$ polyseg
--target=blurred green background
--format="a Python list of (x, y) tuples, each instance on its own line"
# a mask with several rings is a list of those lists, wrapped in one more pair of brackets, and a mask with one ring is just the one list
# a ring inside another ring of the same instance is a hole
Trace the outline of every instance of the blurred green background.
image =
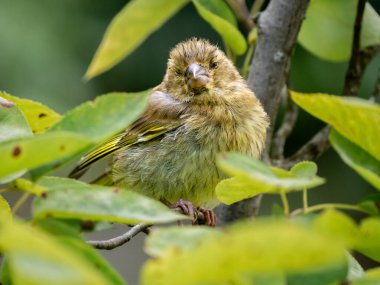
[[(62, 113), (101, 94), (116, 91), (141, 91), (152, 87), (160, 83), (164, 74), (169, 51), (177, 43), (193, 36), (207, 38), (223, 47), (220, 37), (197, 14), (193, 6), (188, 5), (149, 38), (130, 56), (110, 71), (87, 82), (82, 78), (111, 18), (129, 1), (115, 0), (111, 1), (91, 0), (33, 0), (0, 0), (0, 89), (18, 97), (27, 98), (39, 101)], [(325, 202), (355, 203), (367, 193), (374, 192), (373, 188), (343, 163), (333, 150), (329, 150), (317, 161), (319, 168), (319, 175), (327, 179), (327, 184), (310, 192), (310, 204)], [(320, 60), (298, 45), (293, 58), (291, 72), (291, 89), (302, 92), (321, 92), (341, 95), (347, 63), (333, 63)], [(119, 249), (104, 253), (132, 285), (138, 278), (137, 272), (144, 259), (142, 248), (142, 239), (135, 239), (129, 244)], [(300, 110), (300, 115), (295, 129), (286, 146), (286, 151), (289, 155), (311, 137), (323, 124)], [(371, 94), (379, 72), (380, 55), (378, 55), (367, 68), (359, 96), (366, 98)], [(280, 202), (276, 197), (265, 197), (261, 214), (269, 213), (274, 202)], [(292, 208), (301, 206), (301, 196), (297, 194), (290, 194)], [(124, 228), (118, 228), (106, 234), (110, 236), (117, 235)], [(379, 12), (380, 1), (372, 0), (370, 2)], [(93, 235), (92, 238), (102, 238), (105, 236)]]

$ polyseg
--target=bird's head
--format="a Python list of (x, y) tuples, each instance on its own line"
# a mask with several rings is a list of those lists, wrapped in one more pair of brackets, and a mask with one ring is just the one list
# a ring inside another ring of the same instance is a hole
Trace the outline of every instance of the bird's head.
[(164, 81), (165, 88), (170, 95), (182, 101), (209, 101), (214, 99), (218, 96), (222, 96), (230, 90), (233, 86), (242, 81), (242, 78), (232, 63), (221, 50), (207, 41), (194, 38), (180, 43), (172, 49), (169, 56), (168, 65)]

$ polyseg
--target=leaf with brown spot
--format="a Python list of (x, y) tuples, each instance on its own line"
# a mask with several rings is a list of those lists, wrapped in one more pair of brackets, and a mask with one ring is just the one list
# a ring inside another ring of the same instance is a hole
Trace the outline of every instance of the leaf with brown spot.
[[(49, 216), (64, 219), (71, 219), (114, 222), (127, 224), (144, 223), (150, 224), (157, 223), (165, 223), (180, 220), (187, 220), (189, 217), (175, 213), (160, 202), (147, 197), (133, 191), (121, 188), (115, 195), (115, 187), (107, 187), (82, 183), (77, 183), (77, 181), (72, 179), (67, 179), (63, 180), (51, 177), (47, 183), (43, 178), (40, 185), (48, 188), (48, 199), (37, 197), (33, 206), (33, 215), (36, 220)], [(65, 187), (59, 185), (62, 180)]]
[(24, 137), (31, 136), (32, 134), (31, 130), (23, 114), (15, 104), (7, 106), (0, 105), (0, 142), (19, 138)]
[[(0, 168), (0, 178), (7, 176), (15, 172), (23, 170), (28, 170), (55, 162), (59, 160), (76, 154), (90, 145), (89, 140), (83, 136), (79, 134), (67, 132), (53, 132), (19, 139), (16, 141), (7, 141), (0, 143), (0, 149), (2, 166)], [(62, 150), (62, 145), (65, 148)]]
[(28, 99), (22, 99), (11, 95), (6, 93), (0, 92), (0, 96), (16, 104), (20, 110), (21, 110), (30, 126), (34, 134), (35, 133), (42, 133), (52, 125), (60, 120), (61, 116), (53, 110), (46, 106), (38, 102), (33, 101)]
[(12, 155), (14, 157), (18, 157), (21, 153), (21, 147), (17, 145), (13, 148)]

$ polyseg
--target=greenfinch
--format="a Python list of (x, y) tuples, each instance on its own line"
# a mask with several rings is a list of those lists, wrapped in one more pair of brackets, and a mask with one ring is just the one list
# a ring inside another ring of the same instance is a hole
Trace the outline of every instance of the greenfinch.
[(206, 224), (214, 227), (216, 220), (212, 210), (218, 203), (215, 194), (215, 186), (226, 176), (216, 167), (216, 158), (219, 153), (234, 151), (256, 158), (260, 156), (265, 143), (268, 118), (261, 104), (239, 73), (233, 64), (219, 48), (211, 44), (206, 40), (193, 38), (178, 44), (171, 50), (164, 79), (151, 93), (147, 109), (137, 120), (122, 133), (116, 136), (83, 157), (72, 173), (74, 175), (81, 172), (94, 162), (113, 153), (110, 175), (113, 184), (142, 193), (173, 207), (180, 207), (186, 214), (193, 215), (196, 208), (204, 214)]

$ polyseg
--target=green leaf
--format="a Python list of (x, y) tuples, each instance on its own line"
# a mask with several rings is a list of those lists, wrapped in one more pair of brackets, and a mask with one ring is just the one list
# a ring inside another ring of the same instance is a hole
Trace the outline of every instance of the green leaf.
[[(0, 142), (25, 137), (31, 136), (32, 132), (24, 116), (17, 106), (9, 101), (5, 102), (4, 100), (3, 104), (0, 104)], [(0, 92), (0, 97), (2, 94)]]
[[(314, 54), (326, 60), (335, 61), (341, 61), (348, 60), (351, 54), (351, 50), (354, 28), (354, 23), (356, 15), (358, 0), (311, 0), (298, 38), (300, 43), (307, 49)], [(363, 18), (361, 34), (361, 40), (360, 45), (362, 49), (371, 46), (375, 45), (380, 43), (380, 17), (368, 2), (365, 7)]]
[(39, 179), (38, 178), (37, 184), (41, 186), (50, 190), (66, 189), (68, 188), (75, 187), (79, 187), (83, 188), (87, 187), (91, 188), (93, 186), (90, 184), (74, 179), (60, 177), (48, 176), (44, 176)]
[(105, 279), (95, 267), (68, 246), (63, 245), (53, 238), (41, 231), (15, 221), (12, 223), (0, 223), (0, 246), (9, 262), (12, 284), (20, 285), (23, 284), (33, 285), (42, 284), (56, 285), (71, 284), (113, 284)]
[(376, 285), (380, 284), (380, 267), (378, 267), (366, 271), (365, 273), (365, 277), (353, 280), (352, 283), (349, 284), (354, 285)]
[(56, 122), (60, 120), (61, 116), (57, 113), (48, 107), (38, 102), (26, 99), (22, 99), (8, 94), (6, 93), (0, 92), (0, 96), (16, 104), (20, 110), (21, 110), (29, 124), (34, 134), (35, 133), (39, 133), (43, 132)]
[(69, 247), (73, 250), (95, 268), (110, 284), (115, 285), (121, 285), (126, 284), (122, 277), (119, 274), (95, 249), (88, 245), (83, 241), (79, 239), (71, 237), (65, 236), (58, 239), (65, 245)]
[(80, 221), (76, 220), (64, 220), (60, 219), (60, 220), (52, 218), (45, 218), (47, 219), (43, 219), (36, 221), (34, 221), (33, 225), (46, 232), (52, 235), (61, 237), (62, 236), (67, 236), (81, 240), (83, 239), (80, 235), (81, 230), (81, 226)]
[(229, 6), (223, 1), (217, 0), (197, 0), (198, 3), (203, 7), (215, 15), (216, 15), (226, 20), (233, 25), (233, 26), (238, 27), (237, 19), (236, 18), (234, 14), (231, 10)]
[(331, 209), (325, 211), (321, 214), (316, 217), (314, 221), (314, 226), (317, 231), (331, 237), (331, 239), (335, 239), (339, 242), (343, 243), (347, 246), (352, 246), (356, 241), (359, 235), (359, 231), (354, 221), (348, 216), (338, 211)]
[(367, 256), (375, 260), (376, 261), (380, 261), (380, 218), (375, 218), (371, 217), (364, 220), (362, 222), (359, 229), (360, 230), (360, 234), (354, 246), (354, 249)]
[[(291, 224), (284, 221), (263, 219), (255, 222), (243, 222), (224, 229), (219, 235), (211, 236), (197, 246), (189, 250), (169, 250), (155, 259), (151, 259), (144, 265), (142, 273), (142, 284), (180, 284), (184, 285), (193, 284), (253, 284), (246, 281), (256, 276), (269, 277), (285, 275), (292, 276), (306, 272), (317, 270), (322, 274), (334, 270), (339, 273), (330, 276), (330, 282), (344, 279), (347, 264), (345, 251), (341, 245), (307, 227), (295, 223)], [(280, 283), (264, 283), (260, 284), (282, 284)]]
[(150, 91), (143, 91), (145, 92), (133, 93), (112, 93), (98, 97), (93, 101), (86, 102), (70, 111), (56, 124), (49, 129), (49, 132), (58, 131), (68, 131), (77, 132), (91, 139), (93, 142), (98, 143), (103, 141), (111, 136), (127, 127), (131, 123), (144, 111)]
[(12, 285), (11, 276), (9, 265), (9, 263), (8, 258), (4, 257), (3, 258), (2, 262), (0, 265), (0, 281), (2, 285)]
[(228, 175), (235, 177), (221, 181), (216, 188), (216, 194), (218, 199), (225, 204), (229, 204), (263, 193), (275, 193), (295, 191), (318, 186), (324, 183), (324, 179), (317, 176), (304, 176), (300, 175), (302, 168), (307, 169), (303, 174), (307, 173), (309, 175), (314, 171), (313, 167), (308, 164), (297, 166), (293, 171), (296, 173), (273, 167), (269, 167), (257, 160), (235, 153), (228, 153), (218, 159), (217, 164), (220, 169)]
[(114, 17), (107, 29), (100, 45), (86, 73), (85, 78), (90, 79), (100, 74), (114, 66), (135, 49), (152, 33), (159, 28), (172, 16), (191, 0), (162, 0), (158, 1), (144, 0), (132, 0)]
[(145, 251), (151, 256), (156, 257), (163, 256), (168, 250), (181, 251), (189, 251), (198, 246), (209, 238), (212, 238), (221, 234), (220, 232), (214, 229), (205, 227), (171, 227), (167, 228), (159, 228), (154, 230), (149, 236), (146, 243), (145, 247)]
[[(27, 137), (32, 136), (32, 132), (24, 116), (17, 106), (12, 102), (5, 99), (1, 97), (5, 94), (0, 92), (0, 143), (6, 141), (15, 140), (19, 138)], [(22, 170), (7, 176), (0, 178), (0, 184), (5, 184), (23, 175), (26, 171)]]
[(34, 219), (40, 219), (46, 217), (52, 217), (69, 219), (87, 219), (95, 221), (106, 221), (130, 224), (141, 223), (165, 223), (189, 218), (185, 216), (175, 213), (159, 202), (151, 199), (135, 192), (126, 190), (121, 188), (97, 186), (98, 185), (91, 185), (89, 186), (78, 186), (64, 187), (56, 189), (52, 188), (44, 197), (38, 197), (35, 201), (33, 209)]
[(54, 133), (46, 133), (30, 137), (23, 138), (16, 141), (9, 141), (0, 143), (1, 162), (0, 173), (0, 178), (22, 170), (27, 170), (47, 164), (71, 155), (81, 150), (89, 145), (89, 141), (81, 135), (67, 132), (56, 132)]
[(358, 205), (360, 209), (364, 210), (366, 212), (370, 215), (375, 215), (375, 216), (380, 214), (380, 194), (378, 193), (374, 194), (369, 195), (362, 200)]
[(331, 131), (329, 138), (331, 143), (333, 147), (337, 152), (344, 162), (352, 168), (376, 188), (380, 191), (380, 160), (376, 159), (361, 148), (355, 144), (351, 142), (334, 130)]
[(12, 216), (10, 207), (7, 201), (0, 195), (0, 223), (6, 221), (10, 221), (12, 220)]
[[(215, 7), (216, 5), (215, 1), (199, 0), (192, 0), (193, 3), (201, 17), (209, 23), (221, 36), (226, 43), (230, 46), (232, 50), (236, 55), (240, 55), (244, 53), (247, 49), (247, 45), (246, 41), (244, 37), (237, 28), (237, 27), (228, 20), (225, 20), (231, 17), (227, 16), (222, 17), (220, 12), (223, 10), (223, 15), (226, 15), (226, 8), (214, 9), (210, 9), (210, 7)], [(223, 2), (219, 1), (218, 6), (227, 5)]]
[(299, 177), (303, 177), (308, 178), (315, 176), (316, 176), (318, 168), (316, 164), (314, 162), (310, 161), (303, 161), (298, 163), (291, 168), (290, 172)]
[(335, 281), (342, 281), (347, 274), (347, 266), (335, 266), (337, 267), (332, 267), (328, 269), (324, 268), (314, 268), (308, 271), (302, 272), (303, 273), (290, 274), (288, 278), (286, 284), (297, 285), (330, 285), (334, 284), (335, 285), (340, 284)]
[(301, 107), (314, 116), (334, 127), (340, 134), (361, 147), (377, 159), (380, 160), (380, 148), (377, 146), (380, 139), (380, 105), (355, 97), (343, 97), (317, 93), (313, 94), (304, 94), (291, 91), (292, 99)]

